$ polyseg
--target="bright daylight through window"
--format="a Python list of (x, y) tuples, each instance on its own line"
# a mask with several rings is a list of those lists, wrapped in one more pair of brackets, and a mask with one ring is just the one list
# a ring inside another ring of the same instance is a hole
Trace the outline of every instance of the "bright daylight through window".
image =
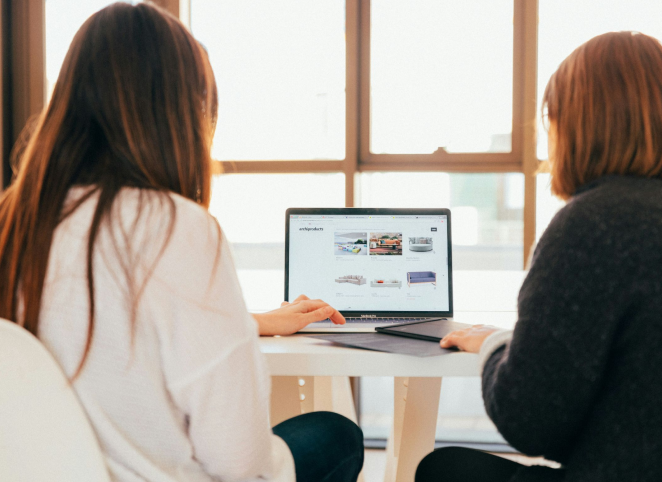
[[(538, 74), (537, 89), (539, 106), (548, 80), (561, 61), (580, 45), (595, 36), (606, 32), (627, 30), (641, 32), (659, 39), (662, 38), (662, 2), (654, 0), (633, 0), (625, 2), (621, 0), (539, 0), (538, 62)], [(538, 175), (536, 239), (540, 236), (556, 211), (563, 204), (551, 195), (549, 187), (549, 174)], [(539, 159), (547, 159), (547, 137), (540, 119), (538, 125), (538, 136), (537, 151)]]
[(237, 160), (343, 159), (345, 154), (345, 44), (344, 29), (345, 19), (344, 2), (336, 0), (296, 1), (237, 1), (197, 0), (192, 2), (191, 27), (194, 34), (208, 50), (219, 90), (219, 118), (213, 153), (216, 159)]
[(370, 150), (375, 153), (427, 154), (443, 147), (450, 152), (509, 152), (511, 148), (513, 73), (513, 0), (473, 1), (416, 1), (415, 8), (397, 0), (379, 0), (371, 4), (371, 127)]
[[(91, 14), (113, 3), (115, 0), (45, 0), (45, 14), (46, 82), (47, 98), (50, 99), (52, 91), (69, 46), (77, 30)], [(132, 3), (139, 3), (140, 0), (136, 0)]]

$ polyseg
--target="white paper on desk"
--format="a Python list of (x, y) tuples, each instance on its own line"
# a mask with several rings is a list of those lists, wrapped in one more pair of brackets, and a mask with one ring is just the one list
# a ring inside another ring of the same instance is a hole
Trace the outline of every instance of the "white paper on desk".
[(424, 357), (443, 355), (457, 352), (454, 350), (450, 350), (441, 348), (438, 342), (434, 342), (399, 336), (390, 335), (379, 333), (347, 333), (343, 334), (315, 335), (309, 335), (308, 337), (327, 341), (349, 347), (392, 353)]

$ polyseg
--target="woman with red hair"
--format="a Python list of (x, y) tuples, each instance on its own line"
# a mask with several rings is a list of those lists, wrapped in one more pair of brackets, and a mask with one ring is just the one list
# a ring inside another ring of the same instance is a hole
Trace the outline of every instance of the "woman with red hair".
[(613, 32), (590, 39), (564, 60), (551, 78), (544, 93), (543, 108), (548, 116), (552, 193), (568, 201), (551, 222), (539, 241), (518, 299), (518, 321), (513, 332), (478, 326), (449, 334), (440, 344), (479, 354), (482, 373), (483, 396), (487, 413), (505, 439), (520, 452), (557, 462), (561, 468), (526, 467), (502, 458), (462, 448), (439, 449), (426, 457), (419, 466), (415, 481), (564, 481), (571, 482), (662, 481), (662, 375), (662, 62), (662, 46), (657, 39), (634, 32)]

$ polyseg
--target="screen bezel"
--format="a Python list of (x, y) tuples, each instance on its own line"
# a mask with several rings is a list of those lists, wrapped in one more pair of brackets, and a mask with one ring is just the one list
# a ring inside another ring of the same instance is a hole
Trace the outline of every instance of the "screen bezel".
[(350, 215), (413, 216), (447, 216), (447, 228), (448, 292), (449, 307), (448, 311), (353, 311), (340, 310), (344, 317), (360, 317), (364, 315), (379, 317), (429, 317), (444, 316), (449, 317), (453, 316), (453, 295), (451, 221), (451, 214), (450, 209), (442, 208), (422, 208), (418, 209), (398, 208), (389, 209), (385, 208), (290, 208), (286, 210), (285, 249), (285, 296), (284, 300), (288, 302), (289, 294), (289, 262), (290, 216), (295, 215)]

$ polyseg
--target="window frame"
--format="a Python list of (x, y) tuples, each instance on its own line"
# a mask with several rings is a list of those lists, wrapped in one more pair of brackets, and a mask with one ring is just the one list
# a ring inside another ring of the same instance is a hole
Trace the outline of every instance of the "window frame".
[[(536, 187), (535, 176), (538, 166), (536, 151), (536, 106), (538, 1), (514, 0), (513, 39), (513, 63), (512, 150), (507, 153), (449, 153), (441, 149), (432, 154), (375, 154), (370, 152), (370, 0), (346, 0), (346, 151), (344, 160), (321, 161), (313, 160), (240, 160), (217, 161), (217, 171), (229, 174), (286, 173), (312, 173), (345, 172), (346, 207), (355, 207), (356, 176), (362, 172), (399, 171), (426, 171), (464, 173), (498, 173), (519, 172), (525, 175), (523, 255), (522, 266), (526, 266), (535, 237)], [(161, 0), (172, 3), (179, 0)]]
[[(519, 172), (525, 175), (523, 254), (522, 267), (526, 266), (535, 237), (536, 189), (536, 175), (539, 165), (536, 152), (538, 0), (514, 0), (513, 37), (513, 82), (512, 151), (507, 153), (449, 153), (441, 149), (432, 154), (374, 154), (369, 151), (370, 129), (370, 0), (346, 0), (346, 125), (345, 158), (341, 160), (240, 160), (214, 161), (214, 172), (230, 174), (323, 173), (345, 173), (345, 207), (356, 206), (356, 177), (363, 172), (396, 171), (426, 171), (460, 173), (496, 173)], [(3, 105), (3, 119), (11, 121), (11, 125), (4, 128), (4, 146), (12, 146), (22, 127), (30, 115), (40, 113), (45, 101), (44, 0), (28, 0), (24, 2), (12, 2), (12, 28), (2, 36), (11, 44), (13, 62), (9, 84), (15, 88), (9, 105)], [(191, 0), (152, 0), (190, 26)], [(4, 163), (7, 168), (8, 151), (4, 148)], [(6, 169), (4, 180), (6, 186), (9, 180)]]
[(522, 75), (523, 63), (514, 61), (521, 56), (523, 23), (514, 21), (513, 26), (513, 66), (511, 144), (511, 152), (495, 153), (486, 152), (476, 153), (451, 153), (442, 148), (430, 154), (402, 154), (374, 153), (370, 151), (371, 128), (371, 57), (371, 1), (362, 1), (360, 9), (360, 42), (362, 47), (359, 60), (360, 70), (360, 165), (368, 170), (374, 164), (380, 171), (385, 166), (394, 166), (388, 170), (401, 170), (411, 164), (416, 165), (416, 170), (437, 170), (442, 169), (448, 172), (469, 170), (471, 172), (475, 169), (481, 172), (512, 172), (521, 171), (522, 158), (523, 114), (522, 105), (523, 91)]
[(0, 195), (10, 182), (12, 177), (12, 168), (10, 164), (10, 155), (13, 147), (24, 127), (33, 116), (40, 113), (44, 107), (46, 96), (45, 63), (45, 0), (25, 0), (23, 1), (2, 1), (0, 8), (0, 84), (2, 88), (2, 95), (0, 99), (0, 149), (2, 153), (0, 164)]

